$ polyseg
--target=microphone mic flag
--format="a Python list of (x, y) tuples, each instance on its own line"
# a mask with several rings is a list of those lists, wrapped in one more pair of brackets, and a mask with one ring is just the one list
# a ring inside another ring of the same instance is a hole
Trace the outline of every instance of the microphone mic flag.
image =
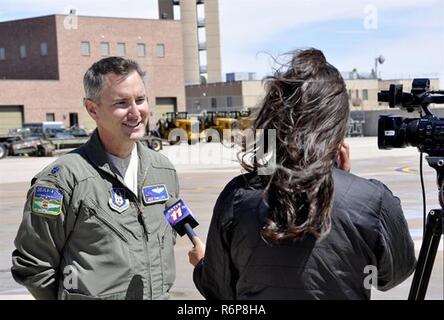
[(167, 201), (168, 207), (164, 211), (165, 217), (173, 229), (181, 236), (186, 234), (194, 245), (193, 239), (196, 235), (193, 229), (194, 228), (199, 225), (199, 224), (193, 216), (192, 212), (181, 198), (170, 205)]

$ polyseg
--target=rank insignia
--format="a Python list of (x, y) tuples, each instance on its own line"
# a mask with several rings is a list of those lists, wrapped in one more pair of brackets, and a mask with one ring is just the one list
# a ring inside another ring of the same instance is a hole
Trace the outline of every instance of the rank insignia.
[(60, 168), (58, 167), (54, 167), (53, 169), (52, 167), (51, 174), (55, 175), (56, 174), (60, 171)]
[(127, 199), (125, 189), (121, 188), (112, 188), (111, 191), (111, 197), (109, 200), (109, 206), (114, 210), (120, 213), (121, 213), (129, 208), (129, 200)]
[(42, 186), (36, 186), (33, 196), (31, 209), (33, 213), (51, 217), (57, 216), (61, 213), (63, 196), (60, 190), (53, 188)]
[(164, 184), (160, 184), (160, 185), (147, 186), (143, 187), (142, 191), (143, 195), (143, 200), (146, 205), (162, 202), (163, 202), (169, 199), (169, 196), (167, 188)]

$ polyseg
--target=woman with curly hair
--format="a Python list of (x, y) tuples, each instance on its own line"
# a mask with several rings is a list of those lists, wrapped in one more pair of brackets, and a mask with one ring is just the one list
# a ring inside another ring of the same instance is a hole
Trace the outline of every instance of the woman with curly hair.
[[(344, 141), (349, 115), (349, 103), (345, 84), (338, 70), (327, 62), (323, 53), (315, 48), (296, 52), (287, 67), (266, 80), (266, 94), (254, 124), (254, 129), (274, 130), (276, 139), (275, 164), (266, 163), (268, 158), (257, 156), (265, 153), (265, 144), (253, 144), (243, 157), (242, 165), (248, 173), (234, 178), (224, 189), (216, 203), (209, 231), (206, 250), (201, 240), (195, 237), (195, 246), (189, 252), (190, 263), (194, 265), (194, 283), (206, 299), (370, 299), (371, 284), (381, 290), (388, 290), (406, 279), (414, 270), (415, 262), (414, 245), (399, 201), (383, 183), (358, 177), (350, 173), (348, 146)], [(260, 169), (273, 164), (273, 174), (261, 175)], [(368, 282), (369, 271), (376, 272), (377, 284)]]

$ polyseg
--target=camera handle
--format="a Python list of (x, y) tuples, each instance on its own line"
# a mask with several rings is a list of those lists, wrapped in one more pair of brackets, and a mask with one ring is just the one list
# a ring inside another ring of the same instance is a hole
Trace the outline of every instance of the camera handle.
[(442, 209), (432, 209), (428, 214), (422, 243), (418, 259), (414, 276), (410, 290), (408, 300), (424, 300), (434, 263), (439, 244), (441, 237), (444, 233), (443, 227), (444, 203), (444, 157), (431, 157), (426, 157), (426, 158), (430, 166), (437, 171), (437, 179), (439, 190), (439, 201)]

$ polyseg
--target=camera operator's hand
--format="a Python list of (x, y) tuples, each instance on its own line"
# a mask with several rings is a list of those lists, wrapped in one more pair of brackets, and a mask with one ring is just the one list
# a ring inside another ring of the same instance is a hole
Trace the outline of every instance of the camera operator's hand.
[(348, 143), (344, 142), (340, 146), (337, 159), (338, 168), (345, 171), (350, 172), (351, 168), (350, 155), (350, 147)]

